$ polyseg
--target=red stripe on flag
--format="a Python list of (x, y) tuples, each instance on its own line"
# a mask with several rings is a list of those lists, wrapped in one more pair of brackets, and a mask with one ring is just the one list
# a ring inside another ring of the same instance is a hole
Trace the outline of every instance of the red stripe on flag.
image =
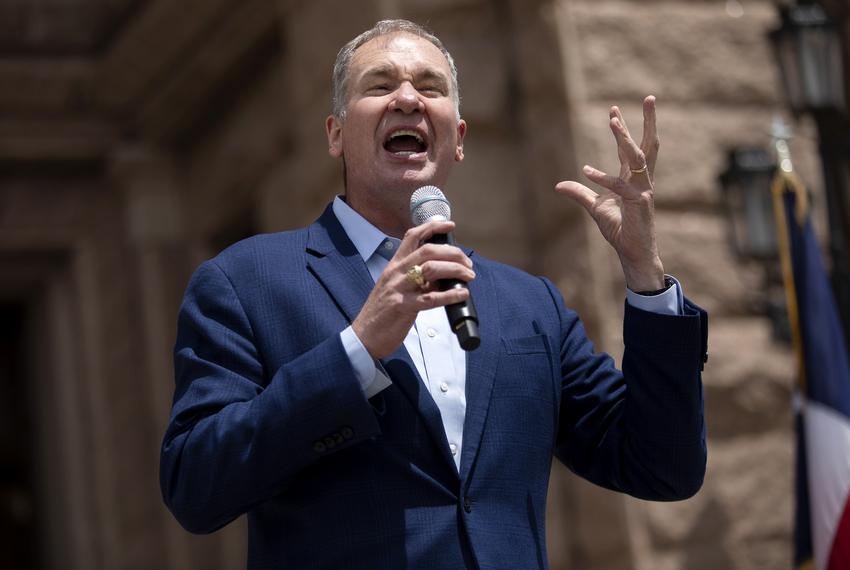
[(833, 541), (828, 566), (828, 570), (846, 570), (850, 569), (850, 499), (845, 504), (841, 519), (837, 527)]

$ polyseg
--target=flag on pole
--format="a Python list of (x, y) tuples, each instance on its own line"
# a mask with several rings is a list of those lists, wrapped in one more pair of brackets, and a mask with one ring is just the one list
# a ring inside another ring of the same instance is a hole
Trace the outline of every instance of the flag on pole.
[(795, 544), (795, 561), (797, 568), (812, 568), (816, 570), (850, 570), (850, 363), (833, 293), (822, 260), (812, 225), (805, 188), (793, 172), (779, 171), (773, 188), (778, 234), (793, 339), (799, 363), (797, 489)]

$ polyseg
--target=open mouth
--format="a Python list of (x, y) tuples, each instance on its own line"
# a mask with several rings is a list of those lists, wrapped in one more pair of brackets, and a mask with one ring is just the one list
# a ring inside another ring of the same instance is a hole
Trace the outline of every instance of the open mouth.
[(393, 154), (399, 156), (410, 156), (427, 151), (427, 144), (422, 136), (417, 131), (406, 129), (402, 129), (392, 132), (384, 144), (384, 149)]

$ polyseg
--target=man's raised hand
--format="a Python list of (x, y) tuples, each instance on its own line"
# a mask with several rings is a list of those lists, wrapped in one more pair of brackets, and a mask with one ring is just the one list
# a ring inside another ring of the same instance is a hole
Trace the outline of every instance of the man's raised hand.
[(622, 265), (628, 287), (634, 291), (646, 291), (662, 289), (664, 285), (664, 272), (657, 246), (654, 223), (654, 174), (660, 142), (657, 134), (655, 97), (649, 95), (643, 102), (644, 123), (642, 140), (639, 146), (632, 137), (619, 108), (612, 106), (609, 116), (609, 125), (616, 141), (620, 167), (619, 176), (608, 174), (590, 166), (585, 166), (582, 171), (587, 178), (602, 188), (599, 193), (576, 181), (562, 181), (556, 185), (556, 190), (576, 201), (590, 213), (605, 238), (615, 249)]

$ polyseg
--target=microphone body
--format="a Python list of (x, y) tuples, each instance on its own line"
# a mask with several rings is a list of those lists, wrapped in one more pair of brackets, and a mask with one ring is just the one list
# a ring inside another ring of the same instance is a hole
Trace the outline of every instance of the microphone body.
[[(477, 311), (471, 296), (465, 301), (445, 306), (450, 327), (457, 337), (459, 344), (463, 350), (470, 351), (476, 349), (480, 344), (480, 336)], [(418, 225), (433, 220), (450, 220), (450, 206), (442, 192), (434, 186), (424, 186), (416, 191), (411, 198), (411, 213), (414, 224)], [(456, 279), (442, 279), (436, 284), (441, 291), (460, 288), (468, 289), (467, 283)], [(430, 243), (444, 245), (456, 245), (452, 234), (435, 234), (426, 241)]]

